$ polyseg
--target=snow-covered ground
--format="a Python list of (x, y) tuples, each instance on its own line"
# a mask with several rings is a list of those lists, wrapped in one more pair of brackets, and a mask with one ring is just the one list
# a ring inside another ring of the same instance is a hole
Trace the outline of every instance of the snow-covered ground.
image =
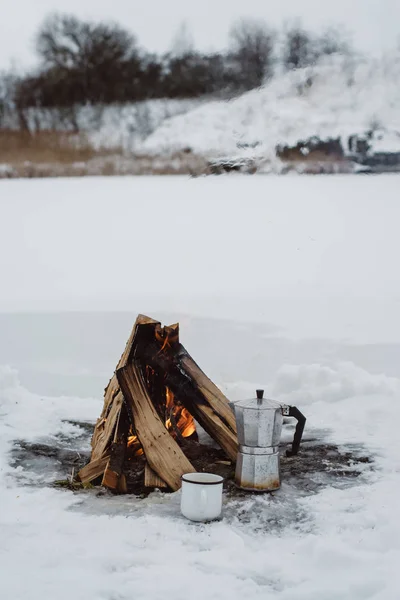
[(209, 157), (213, 155), (260, 156), (274, 160), (277, 145), (295, 145), (314, 136), (324, 139), (340, 137), (346, 150), (349, 135), (362, 135), (371, 130), (379, 130), (380, 134), (377, 140), (377, 150), (400, 151), (400, 92), (397, 83), (400, 73), (400, 55), (393, 54), (381, 59), (362, 59), (351, 57), (327, 59), (325, 63), (276, 76), (261, 89), (251, 91), (229, 102), (215, 101), (196, 108), (182, 115), (166, 120), (144, 141), (143, 148), (146, 152), (161, 153), (175, 151), (189, 147), (195, 152)]
[[(0, 268), (2, 284), (0, 326), (0, 566), (3, 597), (28, 600), (47, 598), (109, 600), (184, 598), (314, 600), (398, 600), (397, 568), (400, 558), (400, 521), (396, 504), (400, 484), (398, 423), (400, 416), (400, 285), (395, 263), (399, 252), (399, 177), (251, 178), (233, 176), (201, 179), (167, 178), (4, 181), (0, 183)], [(161, 497), (157, 493), (147, 500), (99, 498), (41, 487), (34, 473), (11, 466), (8, 452), (14, 439), (54, 442), (60, 433), (71, 440), (79, 431), (65, 419), (95, 421), (102, 406), (101, 391), (117, 360), (134, 317), (139, 311), (170, 321), (180, 318), (183, 340), (195, 358), (233, 400), (247, 395), (261, 383), (277, 400), (296, 403), (308, 417), (307, 432), (341, 445), (362, 444), (375, 462), (353, 485), (329, 487), (308, 496), (284, 483), (276, 496), (250, 496), (238, 506), (227, 504), (222, 522), (196, 526), (179, 516), (179, 494)], [(271, 523), (271, 514), (280, 520), (279, 529)]]

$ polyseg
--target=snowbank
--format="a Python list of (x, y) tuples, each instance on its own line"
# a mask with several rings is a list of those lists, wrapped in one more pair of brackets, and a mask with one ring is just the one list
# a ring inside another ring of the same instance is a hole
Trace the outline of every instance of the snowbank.
[(400, 77), (400, 56), (392, 56), (381, 60), (340, 59), (336, 57), (317, 66), (299, 70), (276, 76), (270, 83), (229, 102), (212, 102), (164, 122), (143, 144), (143, 151), (158, 153), (190, 147), (194, 152), (209, 156), (226, 154), (258, 155), (274, 157), (276, 145), (295, 145), (300, 141), (316, 136), (322, 139), (341, 137), (346, 146), (349, 136), (377, 129), (387, 131), (390, 139), (390, 148), (400, 151), (400, 91), (397, 83)]

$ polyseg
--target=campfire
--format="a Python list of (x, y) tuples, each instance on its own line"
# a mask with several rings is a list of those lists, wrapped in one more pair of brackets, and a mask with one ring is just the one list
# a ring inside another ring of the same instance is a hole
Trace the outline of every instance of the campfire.
[(191, 443), (197, 443), (196, 421), (216, 441), (228, 459), (235, 463), (238, 447), (235, 418), (227, 399), (218, 388), (202, 371), (179, 341), (179, 324), (162, 327), (161, 323), (139, 314), (115, 372), (105, 391), (103, 411), (96, 424), (92, 440), (91, 461), (78, 473), (82, 483), (99, 483), (113, 491), (123, 493), (128, 491), (126, 473), (133, 464), (144, 461), (143, 477), (145, 488), (167, 488), (176, 492), (181, 486), (181, 475), (197, 471), (187, 455)]

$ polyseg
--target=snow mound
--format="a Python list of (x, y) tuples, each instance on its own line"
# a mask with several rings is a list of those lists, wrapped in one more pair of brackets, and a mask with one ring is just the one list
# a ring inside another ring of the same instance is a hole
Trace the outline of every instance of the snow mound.
[(60, 432), (70, 436), (76, 433), (76, 427), (68, 423), (68, 419), (76, 419), (90, 422), (96, 420), (94, 416), (102, 404), (101, 400), (91, 398), (83, 399), (75, 397), (47, 397), (32, 393), (24, 388), (20, 383), (17, 371), (8, 365), (0, 365), (0, 397), (1, 417), (0, 429), (2, 433), (2, 439), (0, 445), (0, 467), (4, 476), (5, 468), (2, 462), (9, 445), (14, 440), (23, 439), (27, 441), (41, 440), (53, 436), (55, 432)]
[(400, 130), (400, 89), (397, 84), (400, 74), (400, 56), (387, 58), (362, 60), (353, 58), (333, 57), (318, 65), (275, 76), (267, 85), (230, 101), (214, 101), (201, 106), (185, 114), (166, 120), (144, 142), (143, 149), (148, 152), (168, 152), (181, 150), (189, 147), (192, 151), (209, 156), (237, 153), (267, 156), (274, 156), (277, 144), (296, 145), (298, 141), (317, 136), (321, 139), (340, 137), (345, 145), (349, 136), (377, 130), (390, 132), (390, 147), (400, 151), (400, 138), (396, 132)]
[(201, 98), (176, 100), (170, 99), (158, 99), (129, 104), (107, 106), (102, 108), (96, 121), (95, 117), (96, 107), (83, 108), (80, 115), (81, 129), (87, 132), (89, 141), (96, 149), (113, 148), (121, 148), (125, 151), (134, 151), (140, 143), (166, 120), (183, 114), (205, 101)]
[(381, 374), (372, 374), (349, 362), (339, 364), (337, 368), (317, 364), (309, 365), (285, 365), (279, 370), (273, 389), (273, 396), (278, 396), (281, 402), (308, 405), (323, 399), (327, 402), (338, 402), (354, 396), (369, 396), (383, 394), (390, 396), (400, 392), (400, 383), (398, 379)]

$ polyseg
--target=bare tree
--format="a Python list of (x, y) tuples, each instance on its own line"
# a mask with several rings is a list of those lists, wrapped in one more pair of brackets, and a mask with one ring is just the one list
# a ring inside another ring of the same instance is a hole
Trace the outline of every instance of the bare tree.
[(303, 28), (300, 22), (293, 22), (287, 29), (284, 36), (283, 53), (283, 64), (288, 70), (306, 67), (314, 63), (316, 58), (315, 53), (315, 42), (312, 35)]
[(350, 56), (353, 51), (349, 35), (342, 26), (331, 26), (327, 28), (319, 35), (315, 35), (304, 29), (299, 21), (294, 21), (285, 31), (283, 47), (283, 63), (287, 70), (306, 67), (315, 64), (321, 57), (339, 54), (346, 56)]
[(107, 64), (115, 64), (119, 62), (128, 60), (136, 51), (136, 41), (134, 36), (116, 24), (94, 23), (82, 21), (73, 16), (61, 14), (54, 14), (45, 20), (39, 31), (36, 40), (36, 47), (38, 53), (47, 67), (55, 67), (61, 69), (84, 68)]
[(319, 56), (334, 55), (334, 54), (349, 55), (352, 51), (352, 45), (350, 39), (350, 37), (342, 26), (330, 26), (321, 34), (317, 40), (317, 46), (316, 50)]
[(42, 102), (46, 105), (52, 104), (65, 105), (88, 101), (99, 102), (107, 102), (113, 97), (122, 97), (129, 88), (133, 92), (141, 67), (140, 59), (134, 36), (129, 32), (115, 24), (101, 23), (93, 23), (89, 21), (82, 21), (73, 16), (59, 14), (55, 14), (45, 20), (36, 38), (36, 48), (42, 60), (43, 68), (41, 76), (42, 82), (36, 80), (37, 87), (42, 93)]
[(230, 32), (230, 46), (231, 52), (237, 66), (243, 86), (248, 89), (255, 88), (263, 84), (263, 82), (271, 76), (273, 72), (274, 56), (275, 32), (266, 24), (258, 20), (242, 19), (233, 25)]

